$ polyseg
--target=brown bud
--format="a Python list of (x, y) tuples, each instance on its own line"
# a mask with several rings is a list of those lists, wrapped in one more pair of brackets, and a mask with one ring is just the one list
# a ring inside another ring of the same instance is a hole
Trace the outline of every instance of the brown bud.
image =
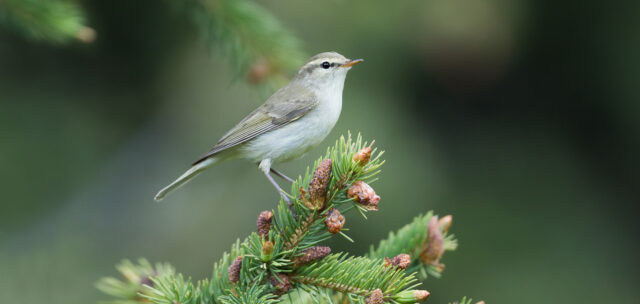
[(411, 259), (410, 255), (406, 254), (400, 254), (391, 259), (387, 258), (385, 258), (385, 266), (392, 266), (403, 270), (407, 268), (411, 263)]
[(419, 302), (425, 301), (430, 295), (430, 293), (428, 291), (424, 290), (415, 290), (414, 293), (414, 299)]
[(276, 288), (276, 292), (278, 295), (282, 295), (289, 291), (292, 287), (292, 286), (289, 279), (287, 275), (280, 273), (276, 276), (272, 274), (269, 278), (270, 283)]
[(449, 229), (452, 223), (452, 216), (450, 215), (446, 215), (439, 220), (438, 224), (443, 233), (446, 233)]
[(443, 244), (444, 240), (443, 237), (442, 232), (438, 223), (438, 216), (433, 216), (430, 220), (428, 224), (428, 236), (427, 241), (423, 247), (420, 256), (421, 261), (425, 264), (429, 265), (433, 264), (437, 264), (440, 258), (444, 252), (444, 248)]
[(268, 236), (269, 231), (271, 227), (271, 223), (273, 218), (273, 213), (270, 211), (262, 211), (259, 215), (256, 222), (258, 234), (263, 237), (263, 238)]
[(312, 180), (310, 181), (308, 190), (309, 194), (309, 200), (315, 209), (323, 209), (326, 199), (326, 194), (330, 179), (332, 167), (332, 159), (324, 159), (318, 166), (315, 170)]
[(383, 298), (384, 296), (381, 290), (382, 289), (377, 288), (379, 289), (375, 289), (368, 298), (367, 298), (365, 303), (368, 304), (382, 304), (383, 302)]
[(255, 62), (250, 68), (249, 72), (247, 76), (248, 81), (253, 84), (258, 84), (264, 81), (268, 77), (271, 72), (271, 68), (268, 62), (264, 59), (260, 59)]
[(229, 267), (228, 270), (228, 276), (229, 280), (231, 283), (235, 283), (239, 281), (240, 277), (240, 272), (242, 264), (242, 256), (238, 256), (232, 263)]
[(365, 147), (361, 149), (354, 155), (353, 160), (359, 164), (361, 166), (363, 166), (367, 164), (370, 160), (372, 149), (371, 147)]
[(334, 208), (332, 208), (327, 212), (326, 217), (324, 221), (327, 227), (329, 232), (333, 234), (339, 233), (344, 225), (346, 220), (344, 216), (340, 213), (338, 209)]
[(298, 266), (306, 264), (323, 258), (327, 256), (331, 252), (331, 248), (326, 246), (315, 246), (301, 252), (303, 255), (294, 258), (294, 263)]
[(353, 198), (355, 202), (362, 206), (367, 210), (376, 211), (380, 198), (375, 192), (369, 185), (362, 181), (355, 181), (352, 185), (348, 190), (347, 195), (349, 198)]

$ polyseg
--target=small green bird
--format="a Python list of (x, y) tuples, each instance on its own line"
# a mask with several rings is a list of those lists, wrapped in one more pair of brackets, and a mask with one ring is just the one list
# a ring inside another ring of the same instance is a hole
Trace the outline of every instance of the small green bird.
[(305, 63), (290, 82), (276, 92), (262, 105), (248, 115), (222, 137), (212, 149), (192, 164), (191, 168), (169, 185), (157, 193), (155, 200), (160, 201), (170, 192), (181, 186), (206, 169), (228, 160), (243, 158), (258, 163), (259, 168), (287, 202), (288, 198), (270, 174), (272, 172), (290, 182), (294, 181), (272, 168), (272, 164), (296, 159), (321, 142), (330, 132), (338, 120), (342, 106), (342, 93), (347, 72), (355, 65), (363, 61), (362, 59), (350, 60), (335, 52), (325, 52), (314, 56)]

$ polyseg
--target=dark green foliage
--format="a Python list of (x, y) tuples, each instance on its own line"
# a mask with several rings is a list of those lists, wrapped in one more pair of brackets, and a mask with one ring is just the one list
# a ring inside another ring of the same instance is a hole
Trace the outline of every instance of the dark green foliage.
[[(195, 29), (208, 48), (219, 52), (230, 61), (237, 78), (245, 77), (254, 84), (267, 83), (274, 87), (283, 85), (290, 77), (292, 72), (300, 66), (306, 56), (301, 50), (300, 44), (296, 37), (284, 28), (276, 17), (257, 3), (247, 0), (168, 0), (158, 3), (171, 6), (193, 23)], [(77, 1), (67, 0), (2, 0), (0, 4), (0, 27), (19, 34), (30, 40), (60, 44), (75, 40), (92, 43), (97, 33), (87, 25), (86, 14)]]

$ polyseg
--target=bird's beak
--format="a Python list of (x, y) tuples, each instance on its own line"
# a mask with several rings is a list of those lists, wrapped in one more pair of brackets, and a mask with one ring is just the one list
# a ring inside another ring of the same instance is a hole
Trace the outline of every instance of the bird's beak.
[(365, 61), (362, 59), (354, 59), (356, 60), (351, 60), (341, 66), (341, 67), (346, 68), (351, 67), (359, 63)]

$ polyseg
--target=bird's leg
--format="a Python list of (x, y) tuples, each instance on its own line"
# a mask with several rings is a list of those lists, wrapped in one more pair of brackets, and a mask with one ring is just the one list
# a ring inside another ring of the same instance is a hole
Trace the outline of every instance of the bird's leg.
[(287, 197), (285, 193), (280, 187), (277, 183), (269, 173), (265, 173), (265, 175), (267, 178), (277, 190), (281, 196), (287, 203), (287, 205), (291, 206), (291, 202), (289, 198)]
[(283, 198), (289, 208), (294, 215), (296, 214), (295, 213), (293, 209), (293, 205), (289, 197), (287, 196), (285, 191), (281, 189), (281, 188), (273, 178), (270, 174), (271, 169), (270, 167), (271, 163), (271, 159), (265, 159), (260, 162), (259, 167), (263, 172), (267, 178), (277, 190), (282, 198)]
[(281, 178), (290, 183), (294, 183), (294, 180), (285, 175), (277, 170), (273, 168), (270, 168), (270, 171)]

